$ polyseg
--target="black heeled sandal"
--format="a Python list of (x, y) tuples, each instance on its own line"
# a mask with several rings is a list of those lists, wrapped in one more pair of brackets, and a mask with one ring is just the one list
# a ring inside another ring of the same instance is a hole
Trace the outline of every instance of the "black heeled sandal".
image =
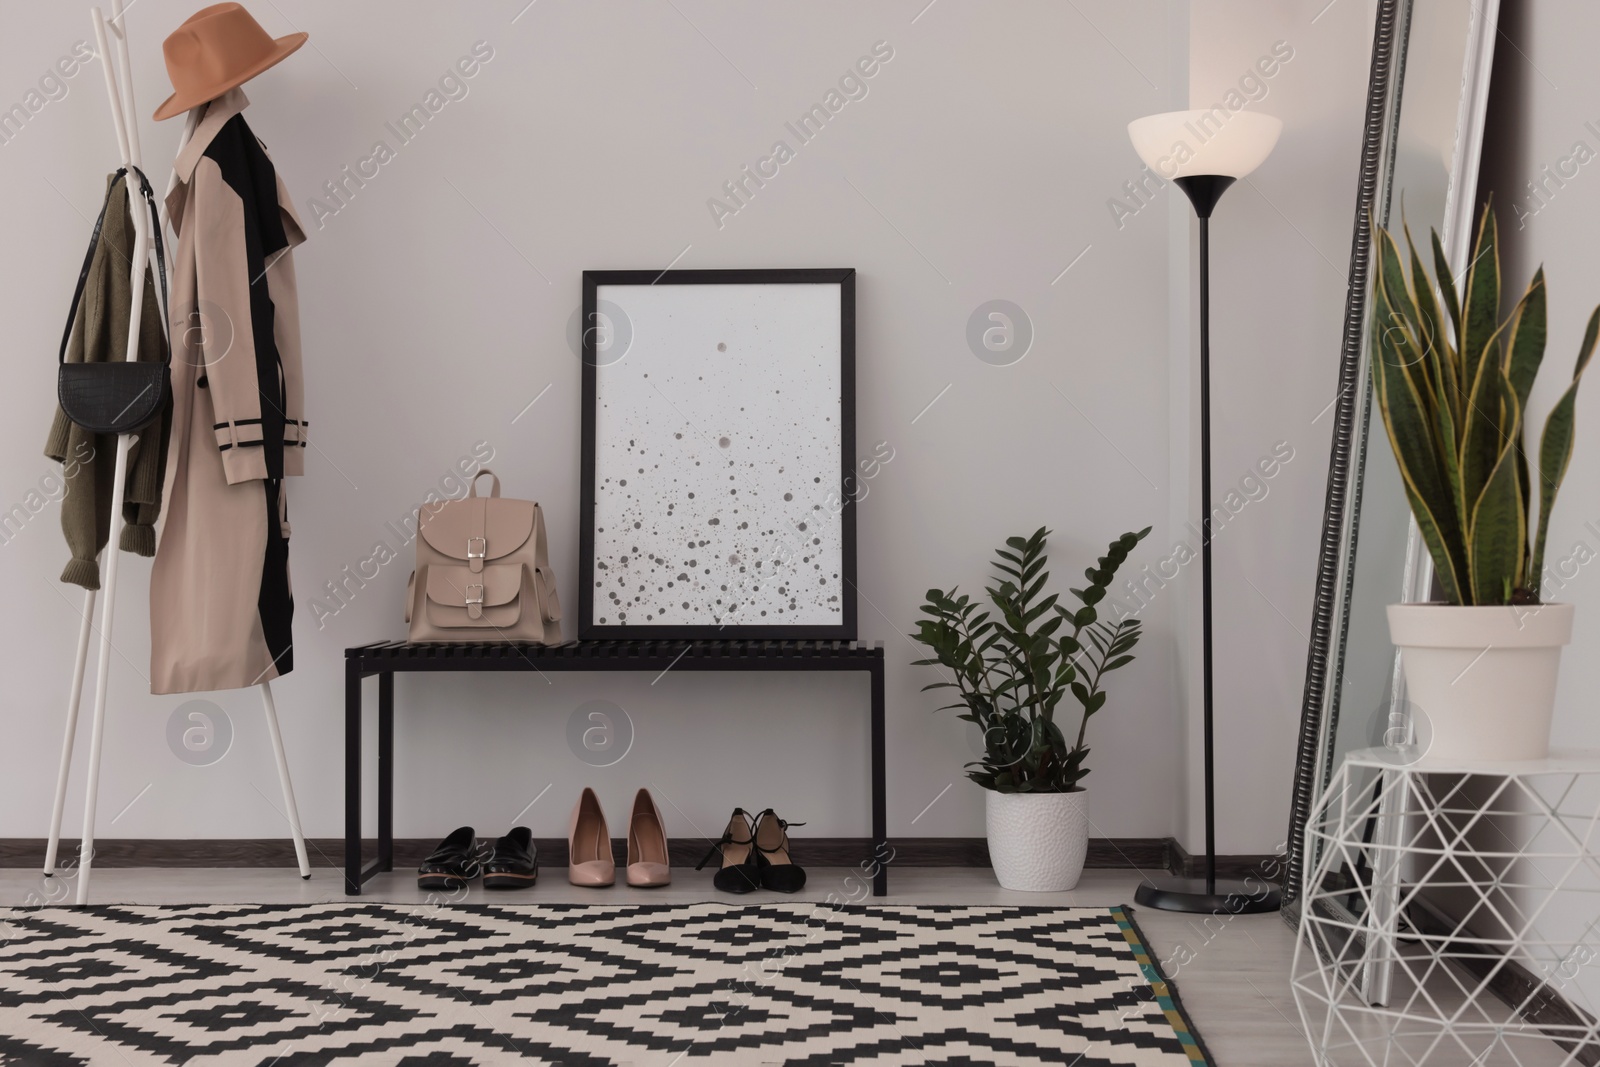
[(748, 813), (736, 807), (721, 839), (714, 843), (695, 870), (702, 870), (720, 851), (722, 866), (714, 875), (713, 884), (717, 890), (738, 894), (748, 893), (761, 887), (762, 883), (758, 865), (760, 854), (755, 847), (755, 835)]
[(769, 890), (785, 893), (794, 893), (803, 888), (806, 882), (806, 874), (803, 868), (793, 862), (789, 853), (789, 841), (786, 831), (791, 825), (800, 826), (805, 823), (789, 823), (779, 817), (769, 807), (757, 816), (754, 834), (755, 847), (760, 866), (759, 875), (762, 886)]

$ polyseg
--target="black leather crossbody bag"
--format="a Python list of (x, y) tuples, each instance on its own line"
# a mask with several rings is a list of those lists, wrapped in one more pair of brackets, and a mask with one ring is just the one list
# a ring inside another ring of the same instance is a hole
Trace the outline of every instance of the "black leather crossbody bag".
[[(119, 182), (113, 181), (100, 211), (74, 293), (60, 349), (58, 375), (58, 399), (63, 412), (75, 424), (96, 434), (126, 434), (142, 429), (157, 418), (170, 397), (170, 344), (163, 324), (163, 358), (159, 361), (118, 360), (105, 362), (66, 362), (66, 352), (112, 195), (127, 195)], [(163, 313), (167, 303), (164, 251), (159, 215), (150, 183), (137, 168), (120, 168), (116, 176), (126, 181), (130, 172), (138, 178), (141, 193), (150, 215)], [(143, 286), (131, 299), (143, 301)]]

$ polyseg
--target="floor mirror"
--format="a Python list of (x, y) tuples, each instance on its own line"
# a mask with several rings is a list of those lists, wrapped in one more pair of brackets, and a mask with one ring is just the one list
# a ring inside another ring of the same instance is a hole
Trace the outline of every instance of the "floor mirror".
[[(1378, 0), (1361, 156), (1337, 393), (1324, 417), (1333, 416), (1333, 435), (1287, 845), (1284, 917), (1293, 924), (1299, 921), (1304, 872), (1315, 869), (1317, 856), (1308, 854), (1305, 820), (1343, 756), (1354, 750), (1403, 743), (1410, 734), (1404, 687), (1384, 612), (1388, 603), (1431, 599), (1432, 566), (1413, 522), (1383, 424), (1374, 411), (1368, 372), (1371, 226), (1398, 229), (1403, 215), (1419, 242), (1436, 228), (1455, 276), (1463, 277), (1477, 202), (1478, 172), (1499, 0)], [(1366, 872), (1344, 868), (1336, 876), (1354, 885)], [(1354, 913), (1362, 895), (1340, 896)]]

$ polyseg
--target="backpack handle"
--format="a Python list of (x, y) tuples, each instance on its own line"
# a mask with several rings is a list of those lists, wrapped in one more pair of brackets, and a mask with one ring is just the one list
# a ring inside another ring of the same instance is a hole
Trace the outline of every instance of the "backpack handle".
[(501, 495), (501, 486), (499, 478), (488, 468), (481, 468), (473, 477), (470, 484), (470, 497), (476, 498), (478, 496), (477, 485), (478, 479), (487, 474), (492, 480), (492, 484), (489, 496), (498, 499)]

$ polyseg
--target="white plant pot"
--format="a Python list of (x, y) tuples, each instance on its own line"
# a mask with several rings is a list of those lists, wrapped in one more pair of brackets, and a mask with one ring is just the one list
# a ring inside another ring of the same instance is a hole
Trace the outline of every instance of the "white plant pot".
[(1089, 827), (1085, 790), (1062, 793), (1007, 794), (986, 789), (986, 820), (988, 847), (993, 871), (1004, 889), (1039, 892), (1072, 890), (1079, 880), (1086, 856)]
[(1562, 647), (1570, 642), (1574, 608), (1569, 604), (1493, 606), (1456, 606), (1433, 604), (1396, 604), (1387, 607), (1391, 639), (1400, 651), (1409, 702), (1417, 722), (1417, 741), (1429, 757), (1447, 760), (1528, 760), (1546, 758)]

